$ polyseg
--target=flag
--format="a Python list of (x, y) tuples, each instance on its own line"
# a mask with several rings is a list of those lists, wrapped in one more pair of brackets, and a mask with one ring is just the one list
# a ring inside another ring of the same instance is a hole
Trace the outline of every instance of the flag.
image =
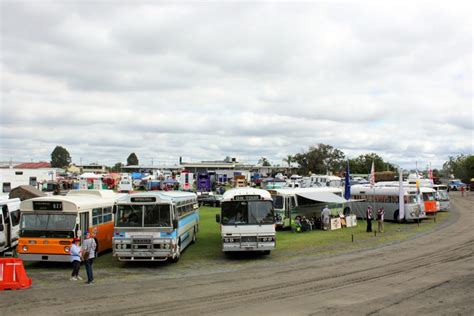
[(348, 160), (346, 164), (345, 177), (345, 185), (344, 198), (347, 200), (351, 199), (350, 198), (350, 181), (349, 166), (349, 162)]
[(403, 178), (403, 173), (401, 167), (399, 170), (399, 216), (398, 220), (400, 220), (404, 218), (405, 217), (404, 212), (404, 197)]
[(432, 186), (434, 184), (433, 179), (433, 172), (431, 168), (431, 165), (428, 172), (429, 179)]
[(416, 185), (417, 195), (418, 203), (420, 207), (421, 211), (422, 210), (424, 209), (423, 202), (423, 197), (420, 188), (419, 173), (417, 167), (416, 170)]
[(369, 180), (371, 186), (374, 186), (375, 184), (375, 175), (374, 164), (374, 160), (372, 163), (370, 175)]

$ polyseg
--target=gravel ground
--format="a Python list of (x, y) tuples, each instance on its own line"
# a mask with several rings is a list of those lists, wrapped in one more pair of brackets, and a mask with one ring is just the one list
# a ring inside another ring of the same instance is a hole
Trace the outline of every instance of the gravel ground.
[(378, 314), (385, 315), (443, 314), (474, 315), (474, 234), (472, 230), (474, 223), (474, 193), (462, 198), (458, 192), (451, 192), (451, 213), (447, 220), (434, 231), (417, 236), (407, 241), (342, 253), (319, 256), (304, 256), (283, 261), (272, 262), (271, 257), (248, 264), (239, 261), (232, 268), (216, 266), (191, 266), (178, 270), (167, 264), (152, 268), (142, 265), (111, 272), (97, 270), (99, 277), (96, 284), (91, 285), (63, 280), (69, 270), (69, 266), (60, 267), (64, 273), (42, 269), (33, 272), (34, 287), (23, 291), (6, 291), (0, 294), (0, 315), (44, 314), (53, 315), (97, 313), (104, 314), (147, 314), (194, 315), (201, 314), (224, 315), (315, 315), (337, 314), (366, 315)]

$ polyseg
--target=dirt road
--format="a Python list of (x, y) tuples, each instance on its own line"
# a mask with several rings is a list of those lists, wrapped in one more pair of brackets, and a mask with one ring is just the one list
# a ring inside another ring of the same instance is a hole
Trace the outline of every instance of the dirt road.
[(31, 314), (42, 315), (101, 313), (99, 314), (146, 314), (193, 315), (197, 314), (230, 315), (322, 315), (330, 314), (375, 315), (453, 314), (474, 315), (474, 232), (474, 194), (463, 198), (455, 191), (451, 196), (451, 217), (433, 232), (401, 243), (349, 253), (329, 256), (307, 256), (272, 265), (266, 260), (234, 270), (221, 271), (220, 267), (198, 267), (193, 271), (169, 273), (172, 269), (138, 278), (121, 276), (111, 277), (91, 286), (56, 281), (24, 291), (0, 293), (0, 314), (7, 315)]

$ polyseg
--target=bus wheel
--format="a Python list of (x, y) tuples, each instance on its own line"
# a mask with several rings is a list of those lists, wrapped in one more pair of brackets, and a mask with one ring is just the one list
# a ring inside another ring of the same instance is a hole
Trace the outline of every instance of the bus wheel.
[(266, 250), (264, 251), (263, 252), (264, 255), (268, 255), (272, 252), (270, 250)]
[(196, 228), (194, 228), (193, 231), (192, 239), (191, 243), (193, 244), (195, 243), (197, 238), (196, 235)]
[(170, 259), (171, 262), (174, 263), (178, 262), (180, 258), (180, 245), (178, 244), (177, 246), (176, 255), (175, 257)]
[(394, 221), (397, 223), (401, 223), (401, 220), (399, 218), (399, 210), (396, 210), (394, 214)]

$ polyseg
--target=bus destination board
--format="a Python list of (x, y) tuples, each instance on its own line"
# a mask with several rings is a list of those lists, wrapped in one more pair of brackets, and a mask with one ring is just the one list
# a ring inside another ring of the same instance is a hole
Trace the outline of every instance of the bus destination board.
[(154, 197), (132, 197), (131, 200), (131, 202), (140, 203), (147, 203), (156, 202), (156, 198)]
[(33, 210), (48, 211), (61, 211), (63, 210), (63, 206), (62, 202), (52, 201), (33, 201)]
[(237, 201), (244, 201), (259, 200), (260, 198), (260, 196), (258, 195), (242, 195), (238, 196), (235, 196), (234, 200), (235, 199)]

